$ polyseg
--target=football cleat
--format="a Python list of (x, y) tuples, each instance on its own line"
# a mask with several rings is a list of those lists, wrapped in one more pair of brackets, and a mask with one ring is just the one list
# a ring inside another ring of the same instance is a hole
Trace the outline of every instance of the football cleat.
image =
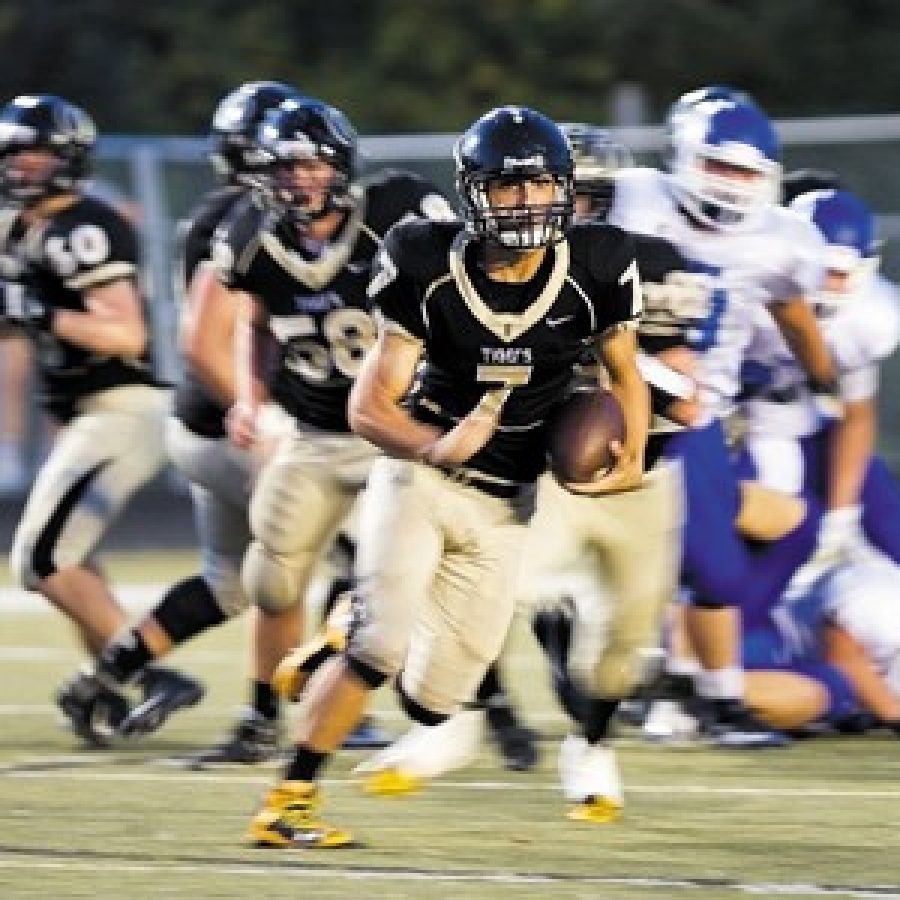
[(276, 721), (267, 719), (251, 708), (247, 708), (235, 725), (230, 736), (219, 744), (207, 750), (192, 755), (187, 761), (189, 768), (203, 769), (207, 766), (226, 765), (252, 765), (265, 762), (275, 757), (278, 753), (278, 727)]
[(158, 730), (172, 714), (181, 709), (196, 705), (204, 696), (204, 688), (199, 682), (177, 671), (162, 667), (148, 666), (139, 674), (137, 682), (143, 690), (143, 699), (122, 721), (119, 730), (122, 735), (129, 736), (148, 734)]
[(327, 660), (345, 649), (351, 617), (351, 595), (345, 592), (336, 602), (328, 616), (321, 631), (306, 643), (290, 652), (278, 665), (272, 679), (272, 684), (275, 691), (282, 699), (293, 702), (299, 700), (309, 676)]
[(499, 710), (488, 707), (486, 712), (489, 737), (496, 745), (502, 757), (506, 768), (513, 771), (528, 771), (534, 768), (539, 760), (539, 752), (537, 742), (540, 736), (538, 732), (520, 722), (507, 706)]
[(606, 744), (589, 745), (584, 737), (570, 735), (564, 741), (559, 752), (559, 769), (564, 796), (572, 804), (566, 814), (571, 820), (596, 823), (608, 823), (620, 818), (624, 805), (624, 791), (613, 748)]
[(128, 703), (125, 697), (102, 683), (94, 675), (80, 671), (61, 687), (56, 694), (56, 703), (65, 716), (68, 726), (87, 743), (94, 747), (104, 747), (109, 745), (129, 711)]
[(763, 749), (788, 746), (792, 742), (788, 735), (771, 727), (760, 720), (750, 711), (740, 699), (722, 700), (710, 700), (698, 698), (694, 703), (694, 713), (699, 721), (701, 735), (710, 738), (716, 745), (727, 748), (746, 749)]
[(318, 790), (312, 782), (283, 781), (268, 793), (261, 808), (251, 822), (247, 834), (247, 839), (256, 847), (310, 849), (347, 847), (353, 844), (353, 838), (350, 832), (333, 827), (317, 819), (314, 814), (320, 802)]
[(417, 725), (383, 750), (354, 768), (353, 775), (360, 776), (365, 792), (379, 796), (395, 796), (410, 793), (419, 789), (430, 779), (469, 765), (476, 757), (482, 741), (484, 714), (480, 709), (463, 711), (435, 726)]
[(697, 737), (699, 728), (699, 721), (686, 709), (684, 704), (676, 700), (660, 699), (651, 702), (642, 725), (643, 736), (649, 741), (661, 743), (676, 743), (690, 740)]

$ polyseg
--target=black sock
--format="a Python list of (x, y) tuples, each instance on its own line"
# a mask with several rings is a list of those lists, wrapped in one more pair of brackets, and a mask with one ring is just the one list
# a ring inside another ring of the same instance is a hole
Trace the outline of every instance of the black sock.
[(98, 661), (97, 671), (99, 676), (121, 684), (131, 681), (154, 657), (137, 628), (132, 628), (117, 637), (101, 651)]
[(476, 705), (485, 709), (488, 720), (493, 728), (508, 728), (518, 724), (508, 696), (500, 680), (498, 664), (494, 663), (488, 668), (476, 694)]
[(285, 770), (285, 780), (313, 782), (317, 777), (319, 772), (327, 760), (330, 754), (315, 751), (303, 745), (297, 745), (295, 749), (293, 758)]
[(251, 702), (253, 710), (266, 719), (272, 721), (278, 718), (279, 713), (278, 702), (278, 698), (270, 682), (253, 680), (251, 693), (252, 695)]
[(619, 700), (595, 699), (589, 702), (586, 721), (584, 723), (584, 735), (588, 743), (592, 745), (604, 740), (608, 735), (610, 722), (619, 704)]

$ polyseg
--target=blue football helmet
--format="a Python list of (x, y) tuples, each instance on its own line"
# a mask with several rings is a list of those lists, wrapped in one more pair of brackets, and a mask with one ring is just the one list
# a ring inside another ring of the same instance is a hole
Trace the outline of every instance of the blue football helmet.
[(765, 207), (778, 203), (780, 195), (780, 142), (767, 116), (752, 101), (708, 99), (681, 109), (671, 122), (672, 156), (670, 163), (673, 184), (681, 205), (696, 220), (716, 230), (736, 230), (750, 225)]
[(866, 204), (854, 194), (843, 190), (819, 190), (800, 195), (791, 202), (790, 207), (815, 225), (826, 242), (824, 267), (831, 272), (846, 276), (845, 290), (839, 291), (819, 291), (816, 300), (827, 305), (839, 304), (849, 294), (864, 289), (879, 267), (881, 242), (876, 239), (874, 216)]

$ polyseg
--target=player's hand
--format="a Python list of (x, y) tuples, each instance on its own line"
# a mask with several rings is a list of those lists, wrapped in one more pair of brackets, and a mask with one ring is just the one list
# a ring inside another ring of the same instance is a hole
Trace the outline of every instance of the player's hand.
[(609, 445), (610, 452), (615, 459), (614, 465), (608, 470), (599, 472), (592, 481), (586, 482), (564, 484), (565, 489), (573, 493), (586, 496), (598, 496), (632, 490), (641, 486), (644, 470), (643, 460), (640, 456), (628, 454), (620, 441), (611, 441)]
[(8, 282), (0, 286), (0, 323), (40, 331), (50, 332), (53, 310), (21, 285), (13, 282)]
[(449, 431), (439, 437), (424, 451), (423, 458), (428, 464), (441, 468), (450, 468), (464, 464), (485, 446), (494, 434), (499, 425), (503, 407), (513, 388), (494, 388), (486, 392), (474, 409)]
[(237, 447), (243, 450), (249, 450), (254, 447), (258, 439), (258, 421), (259, 413), (258, 408), (239, 400), (230, 407), (226, 420), (226, 428), (230, 439)]

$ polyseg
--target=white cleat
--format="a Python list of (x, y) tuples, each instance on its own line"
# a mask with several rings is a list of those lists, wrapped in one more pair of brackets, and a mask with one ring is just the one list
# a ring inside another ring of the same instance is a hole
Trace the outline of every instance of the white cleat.
[(589, 745), (584, 737), (570, 735), (564, 740), (559, 752), (559, 770), (565, 798), (572, 804), (566, 817), (580, 822), (607, 823), (618, 819), (624, 807), (624, 791), (613, 748), (607, 744), (601, 743)]
[(642, 729), (644, 735), (647, 740), (660, 743), (673, 743), (688, 742), (698, 737), (699, 731), (699, 724), (696, 718), (685, 711), (682, 705), (676, 701), (668, 700), (657, 700), (652, 703)]
[(352, 775), (361, 776), (365, 792), (382, 796), (394, 796), (410, 793), (420, 788), (425, 781), (469, 765), (478, 754), (484, 735), (484, 712), (480, 710), (464, 710), (437, 726), (416, 725), (390, 745), (353, 768)]

